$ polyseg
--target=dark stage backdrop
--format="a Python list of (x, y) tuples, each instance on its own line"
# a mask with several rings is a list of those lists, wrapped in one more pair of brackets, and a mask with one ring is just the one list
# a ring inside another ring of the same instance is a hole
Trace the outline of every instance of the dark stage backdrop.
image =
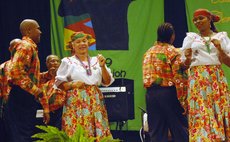
[[(39, 44), (39, 55), (41, 63), (41, 70), (43, 71), (46, 69), (45, 64), (45, 59), (47, 55), (51, 54), (50, 33), (50, 23), (51, 19), (50, 14), (50, 0), (4, 0), (0, 2), (0, 63), (2, 63), (10, 58), (10, 54), (8, 50), (9, 44), (10, 41), (15, 38), (22, 38), (19, 30), (19, 26), (20, 22), (24, 19), (29, 18), (37, 20), (40, 25), (42, 33), (41, 40)], [(165, 22), (171, 22), (174, 26), (176, 30), (176, 37), (175, 46), (181, 46), (182, 41), (185, 36), (185, 32), (187, 31), (187, 26), (186, 22), (185, 11), (184, 0), (170, 1), (172, 0), (165, 0)]]
[[(172, 23), (176, 32), (176, 39), (174, 43), (175, 47), (181, 47), (183, 39), (188, 29), (187, 25), (191, 24), (190, 16), (187, 24), (187, 20), (185, 8), (193, 10), (200, 7), (211, 8), (210, 4), (215, 5), (217, 9), (224, 8), (227, 13), (218, 13), (225, 17), (221, 20), (228, 27), (229, 19), (227, 12), (228, 1), (202, 0), (204, 1), (197, 0), (194, 5), (194, 0), (166, 0), (162, 1), (158, 0), (124, 0), (124, 3), (118, 3), (125, 5), (131, 4), (132, 6), (130, 11), (134, 13), (128, 13), (129, 19), (131, 21), (130, 30), (130, 47), (141, 48), (142, 52), (151, 46), (155, 39), (157, 25), (159, 21), (163, 21)], [(45, 59), (47, 55), (51, 54), (51, 19), (55, 19), (58, 17), (51, 17), (51, 11), (50, 6), (53, 8), (50, 3), (58, 0), (1, 0), (0, 3), (0, 63), (2, 63), (10, 58), (10, 54), (8, 50), (9, 44), (10, 41), (15, 38), (21, 38), (19, 27), (20, 22), (24, 19), (29, 18), (37, 20), (40, 25), (42, 33), (41, 40), (39, 47), (39, 55), (41, 63), (41, 71), (46, 70), (45, 63)], [(136, 86), (135, 85), (135, 90), (140, 90), (135, 92), (134, 102), (135, 112), (135, 120), (131, 120), (132, 127), (131, 130), (136, 130), (141, 127), (141, 119), (139, 106), (145, 108), (144, 93), (143, 85)], [(138, 65), (137, 63), (134, 70), (137, 74), (134, 79), (139, 79), (138, 83), (141, 84), (142, 74), (137, 72), (137, 71), (141, 72), (141, 59)], [(62, 41), (58, 40), (55, 40), (55, 49), (57, 45), (57, 51), (52, 51), (54, 53), (61, 52), (58, 47)], [(88, 5), (87, 10), (92, 13), (99, 10), (91, 7), (93, 5)], [(78, 0), (76, 1), (83, 3), (92, 1), (97, 3), (97, 0)], [(100, 33), (107, 28), (100, 26), (101, 30), (94, 31), (96, 34)], [(121, 53), (120, 51), (110, 51), (111, 54), (117, 55), (118, 52)], [(164, 3), (164, 10), (158, 10), (162, 3)], [(131, 57), (143, 58), (134, 53)], [(97, 14), (92, 14), (93, 18), (102, 16)], [(119, 16), (121, 9), (117, 8), (118, 12), (114, 11)], [(116, 25), (116, 21), (113, 21), (111, 27)], [(131, 69), (134, 66), (128, 65), (124, 65)], [(105, 0), (105, 4), (109, 1), (116, 1), (114, 0)], [(140, 37), (147, 40), (139, 41)], [(154, 13), (143, 13), (149, 10), (149, 11)], [(60, 53), (61, 57), (63, 57), (65, 53)], [(58, 28), (54, 30), (60, 31), (63, 30)], [(103, 8), (108, 10), (108, 6)], [(128, 33), (126, 30), (123, 35)], [(191, 32), (192, 30), (191, 26), (189, 26)], [(151, 23), (154, 19), (158, 19), (153, 22)], [(149, 9), (145, 9), (147, 5)], [(155, 4), (160, 1), (160, 4)], [(126, 41), (124, 41), (126, 46), (127, 45)], [(122, 50), (128, 49), (126, 47)], [(125, 58), (125, 60), (131, 60), (126, 58)], [(103, 2), (103, 0), (98, 0), (99, 1)], [(81, 11), (74, 11), (77, 12), (83, 12)], [(80, 7), (80, 10), (84, 9)], [(144, 22), (140, 21), (144, 19)], [(75, 1), (75, 0), (68, 0), (71, 1)], [(226, 6), (221, 6), (221, 4)], [(229, 30), (225, 28), (224, 30)], [(141, 34), (137, 36), (136, 34)], [(141, 43), (137, 45), (136, 43)], [(100, 6), (104, 5), (97, 5)]]
[(21, 38), (20, 29), (19, 31), (19, 26), (22, 20), (28, 18), (37, 20), (40, 25), (42, 33), (41, 37), (41, 41), (38, 46), (40, 60), (41, 62), (41, 69), (42, 71), (46, 70), (45, 64), (45, 57), (50, 54), (51, 54), (50, 37), (50, 4), (49, 0), (1, 0), (0, 3), (0, 63), (2, 63), (10, 58), (10, 54), (8, 50), (9, 44), (12, 39), (17, 38)]
[[(37, 20), (40, 25), (42, 33), (41, 37), (41, 41), (38, 46), (39, 54), (41, 65), (41, 71), (46, 71), (45, 63), (45, 59), (47, 55), (51, 54), (51, 29), (51, 18), (56, 18), (50, 16), (50, 0), (4, 0), (0, 2), (0, 63), (2, 63), (10, 58), (10, 54), (8, 50), (9, 44), (10, 41), (15, 38), (21, 38), (19, 27), (20, 22), (24, 19), (29, 18)], [(150, 17), (144, 20), (148, 20), (143, 22), (150, 27), (136, 27), (140, 29), (134, 31), (138, 31), (146, 36), (145, 32), (147, 32), (149, 36), (149, 43), (149, 48), (155, 40), (155, 33), (159, 20), (154, 23), (148, 22), (150, 18), (151, 19), (160, 19), (164, 20), (173, 24), (175, 28), (176, 34), (176, 39), (174, 43), (175, 47), (180, 47), (187, 31), (186, 17), (184, 0), (179, 0), (175, 1), (169, 0), (164, 0), (164, 11), (158, 10), (154, 6), (159, 6), (154, 3), (153, 0), (146, 0), (148, 4), (149, 3), (153, 3), (156, 5), (149, 6), (156, 17)], [(138, 130), (141, 126), (141, 113), (137, 106), (145, 108), (144, 93), (143, 91), (139, 91), (142, 93), (135, 92), (135, 107), (135, 119), (130, 122), (128, 129), (134, 130)], [(145, 0), (132, 0), (143, 5), (144, 7), (140, 6), (133, 5), (144, 14), (143, 11), (146, 6), (144, 2)], [(136, 86), (137, 89), (143, 90), (143, 86), (141, 85)], [(142, 44), (138, 48), (145, 50)], [(138, 73), (138, 78), (142, 77), (142, 73)], [(129, 15), (137, 15), (138, 17), (137, 11), (132, 11), (136, 13)], [(132, 20), (136, 17), (128, 17)], [(140, 11), (139, 16), (142, 15)], [(115, 24), (110, 26), (117, 26)], [(136, 22), (142, 23), (137, 20)], [(145, 14), (144, 17), (148, 17)], [(141, 29), (145, 29), (142, 32)], [(58, 43), (61, 41), (55, 41)], [(142, 43), (146, 45), (148, 43)], [(137, 58), (142, 58), (141, 56)], [(131, 27), (134, 27), (132, 24)], [(130, 126), (133, 125), (131, 128)], [(152, 30), (148, 29), (154, 29)]]

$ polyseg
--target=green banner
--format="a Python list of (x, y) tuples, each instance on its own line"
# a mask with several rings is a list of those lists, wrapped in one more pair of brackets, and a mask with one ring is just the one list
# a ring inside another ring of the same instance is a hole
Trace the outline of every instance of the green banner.
[[(221, 20), (215, 24), (218, 31), (225, 31), (229, 34), (227, 35), (230, 36), (230, 27), (229, 29), (230, 23), (230, 0), (186, 0), (186, 10), (188, 26), (189, 31), (193, 32), (197, 32), (197, 30), (195, 26), (192, 21), (193, 17), (193, 13), (196, 9), (203, 8), (207, 9), (213, 13), (220, 16)], [(225, 72), (228, 82), (230, 84), (230, 74), (230, 68), (224, 65), (223, 64), (223, 68)], [(230, 85), (228, 86), (230, 89)]]
[[(164, 21), (164, 5), (163, 1), (145, 0), (135, 0), (130, 3), (128, 9), (127, 13), (128, 31), (129, 39), (128, 46), (128, 50), (90, 50), (90, 55), (93, 56), (99, 54), (103, 54), (103, 56), (107, 58), (108, 64), (112, 71), (115, 78), (125, 78), (134, 80), (134, 98), (135, 120), (129, 120), (125, 127), (127, 131), (128, 130), (138, 130), (142, 127), (141, 116), (141, 110), (138, 108), (139, 106), (145, 108), (145, 89), (143, 88), (142, 73), (142, 61), (143, 55), (153, 44), (156, 39), (156, 32), (158, 25)], [(66, 42), (69, 35), (64, 28), (66, 22), (63, 18), (58, 15), (58, 7), (60, 3), (60, 0), (50, 0), (52, 24), (51, 25), (51, 36), (52, 54), (55, 54), (62, 58), (68, 56), (70, 56), (70, 52), (65, 48)], [(112, 129), (113, 129), (114, 125), (111, 125)], [(115, 24), (110, 26), (116, 26)]]

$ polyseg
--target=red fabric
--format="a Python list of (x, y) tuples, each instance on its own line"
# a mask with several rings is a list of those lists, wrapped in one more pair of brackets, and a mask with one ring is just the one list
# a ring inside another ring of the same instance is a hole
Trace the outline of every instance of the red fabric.
[(208, 10), (204, 9), (199, 9), (195, 11), (193, 16), (196, 17), (201, 15), (207, 17), (211, 17), (211, 14)]
[(194, 12), (193, 16), (196, 17), (201, 15), (204, 16), (211, 18), (213, 22), (218, 22), (220, 19), (220, 17), (216, 15), (213, 14), (206, 9), (198, 9)]

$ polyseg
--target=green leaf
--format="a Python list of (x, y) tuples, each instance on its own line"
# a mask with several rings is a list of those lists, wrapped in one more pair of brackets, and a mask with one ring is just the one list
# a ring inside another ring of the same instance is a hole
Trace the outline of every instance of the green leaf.
[[(69, 137), (64, 131), (61, 131), (55, 127), (51, 126), (44, 126), (38, 125), (36, 127), (44, 131), (39, 133), (38, 133), (32, 136), (32, 138), (36, 138), (40, 140), (36, 140), (36, 142), (93, 142), (97, 139), (94, 137), (88, 137), (85, 131), (81, 125), (77, 125), (76, 131), (73, 136)], [(110, 137), (112, 136), (110, 136), (102, 139), (101, 142), (120, 142), (120, 140), (119, 139), (115, 139), (115, 140)]]

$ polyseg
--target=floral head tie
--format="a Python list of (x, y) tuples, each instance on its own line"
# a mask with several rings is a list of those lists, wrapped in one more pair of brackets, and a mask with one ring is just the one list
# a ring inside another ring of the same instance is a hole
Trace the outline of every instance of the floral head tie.
[(220, 19), (220, 17), (216, 15), (211, 13), (211, 12), (206, 9), (198, 9), (194, 12), (193, 16), (194, 18), (201, 15), (209, 18), (214, 22), (218, 22)]
[(95, 41), (95, 38), (94, 40), (90, 34), (83, 33), (85, 32), (79, 31), (81, 32), (76, 32), (72, 34), (70, 38), (72, 40), (68, 42), (67, 45), (67, 49), (72, 49), (72, 44), (71, 43), (76, 40), (80, 38), (86, 37), (86, 38), (89, 42), (89, 44), (93, 41), (91, 40)]
[(73, 41), (80, 38), (86, 37), (88, 41), (89, 40), (93, 37), (91, 35), (83, 33), (84, 32), (77, 32), (71, 35), (71, 41)]

